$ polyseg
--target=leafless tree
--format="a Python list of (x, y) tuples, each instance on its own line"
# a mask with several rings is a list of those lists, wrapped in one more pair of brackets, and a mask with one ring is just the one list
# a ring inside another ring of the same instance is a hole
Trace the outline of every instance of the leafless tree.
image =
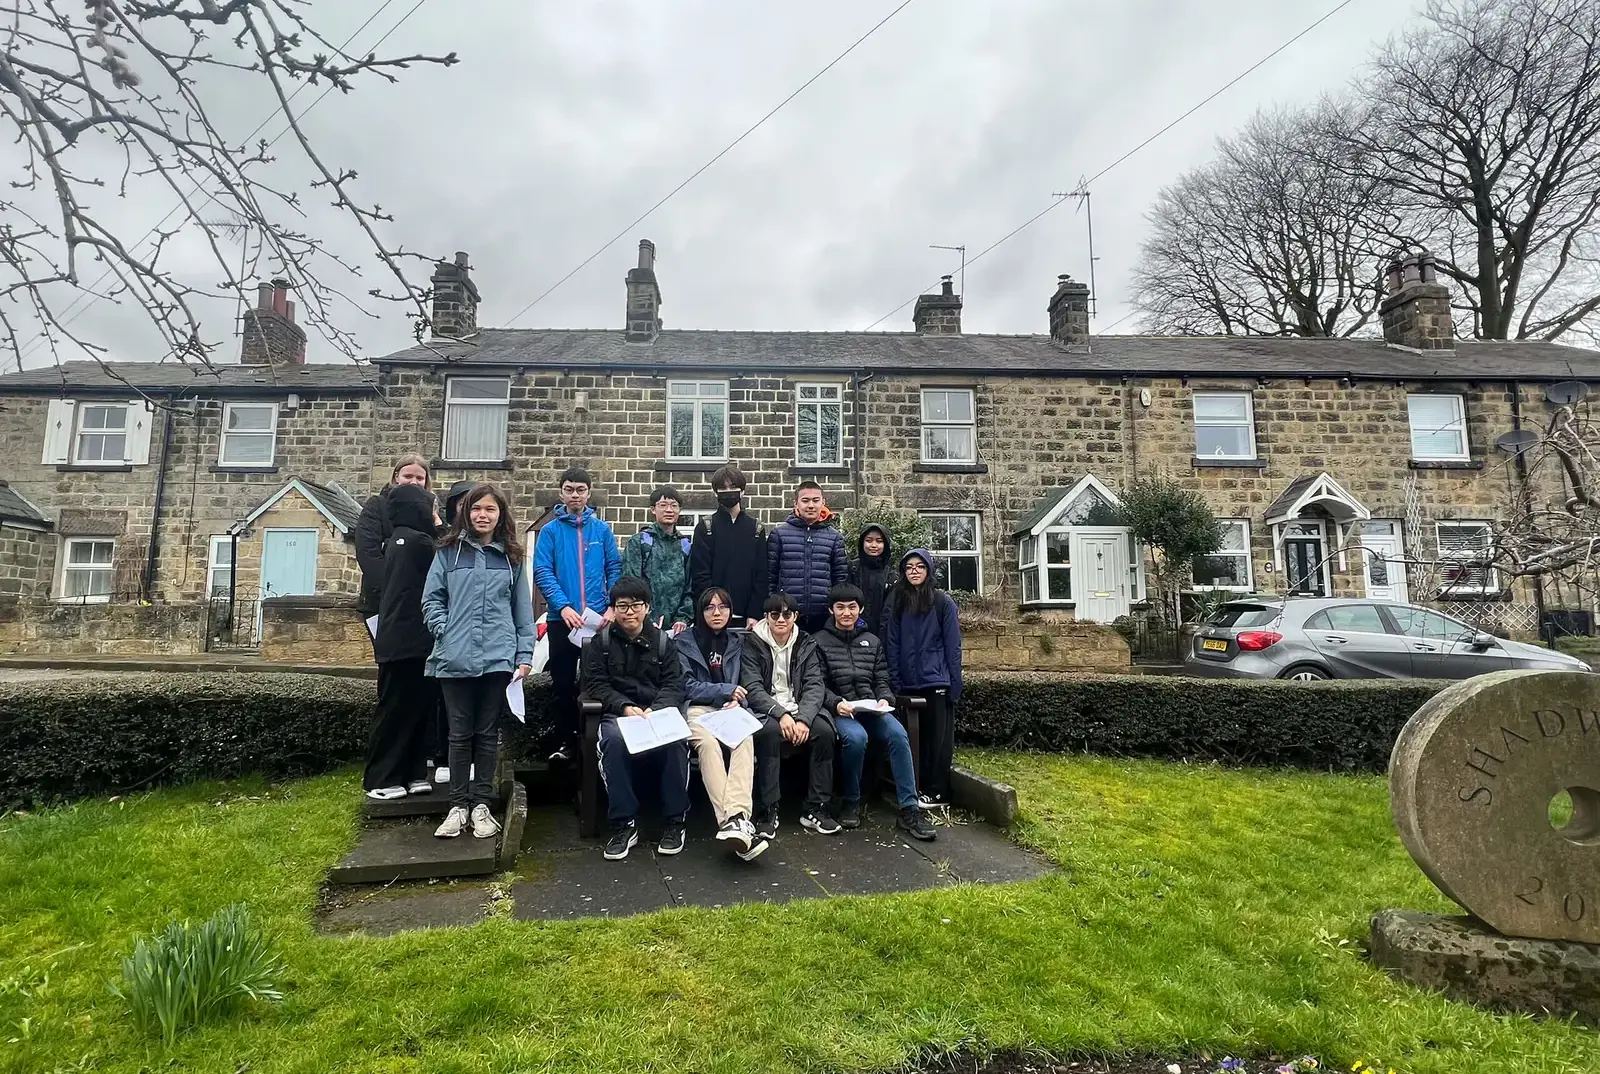
[(1571, 331), (1593, 334), (1600, 303), (1600, 231), (1595, 227), (1600, 200), (1600, 6), (1592, 0), (1429, 0), (1420, 24), (1382, 47), (1362, 88), (1364, 118), (1342, 130), (1356, 152), (1377, 161), (1400, 211), (1396, 246), (1431, 248), (1442, 272), (1458, 283), (1457, 299), (1471, 316), (1459, 328), (1483, 339), (1555, 338)]
[[(43, 346), (59, 360), (62, 350), (103, 357), (106, 343), (73, 330), (67, 309), (87, 296), (138, 307), (157, 330), (168, 356), (204, 367), (230, 332), (202, 322), (208, 299), (242, 296), (255, 269), (291, 280), (306, 316), (339, 349), (354, 356), (354, 340), (340, 323), (347, 297), (332, 279), (360, 269), (304, 229), (306, 191), (327, 197), (360, 234), (390, 282), (366, 295), (407, 303), (420, 328), (427, 321), (423, 293), (408, 282), (403, 265), (413, 255), (385, 244), (379, 230), (390, 219), (379, 206), (359, 203), (352, 190), (357, 173), (330, 164), (312, 143), (292, 99), (302, 85), (349, 91), (360, 75), (394, 81), (396, 72), (416, 63), (453, 64), (456, 57), (354, 55), (328, 42), (307, 20), (310, 0), (22, 0), (0, 3), (0, 111), (14, 132), (8, 188), (0, 197), (0, 330), (11, 361)], [(276, 167), (271, 142), (226, 132), (215, 107), (217, 87), (242, 81), (279, 109), (293, 167)], [(143, 237), (119, 231), (117, 200), (164, 190), (178, 208)], [(229, 231), (248, 236), (245, 259), (228, 242)]]
[[(1136, 271), (1136, 297), (1147, 330), (1170, 333), (1320, 337), (1353, 335), (1368, 330), (1380, 301), (1380, 266), (1393, 247), (1385, 237), (1387, 198), (1352, 139), (1342, 136), (1348, 115), (1342, 106), (1327, 104), (1311, 112), (1260, 112), (1237, 136), (1219, 142), (1216, 159), (1190, 172), (1161, 192), (1149, 218), (1153, 228)], [(1340, 168), (1326, 167), (1328, 157), (1344, 155)]]

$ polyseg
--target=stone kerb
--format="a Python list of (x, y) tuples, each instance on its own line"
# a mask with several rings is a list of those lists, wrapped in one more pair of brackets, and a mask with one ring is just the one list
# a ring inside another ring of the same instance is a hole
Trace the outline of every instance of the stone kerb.
[[(1415, 714), (1397, 738), (1390, 761), (1391, 809), (1402, 840), (1417, 864), (1440, 889), (1482, 921), (1505, 936), (1600, 943), (1600, 675), (1566, 672), (1506, 671), (1463, 681), (1436, 695)], [(1551, 824), (1550, 803), (1564, 791), (1571, 797), (1571, 817), (1559, 830)]]

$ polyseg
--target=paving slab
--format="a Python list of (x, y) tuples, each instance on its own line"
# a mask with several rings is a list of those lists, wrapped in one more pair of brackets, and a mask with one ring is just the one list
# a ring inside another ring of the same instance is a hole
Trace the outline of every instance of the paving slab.
[(1052, 872), (1053, 868), (1047, 861), (1021, 850), (1000, 831), (987, 824), (977, 821), (966, 823), (941, 824), (937, 827), (938, 839), (933, 843), (910, 842), (912, 849), (944, 869), (957, 880), (978, 883), (1008, 883), (1034, 879)]
[(787, 850), (788, 854), (812, 879), (826, 896), (876, 894), (924, 889), (949, 885), (956, 881), (933, 862), (881, 828), (865, 827), (859, 830), (830, 836), (799, 832)]
[(784, 903), (797, 898), (815, 898), (826, 894), (789, 850), (794, 849), (794, 840), (773, 842), (758, 859), (746, 862), (735, 857), (727, 844), (708, 837), (690, 840), (681, 854), (672, 858), (658, 858), (657, 864), (675, 905), (717, 908), (748, 902)]
[(674, 901), (647, 845), (641, 842), (624, 861), (605, 861), (597, 844), (590, 849), (542, 855), (534, 867), (540, 875), (512, 884), (513, 918), (521, 920), (627, 916), (669, 908)]
[(329, 881), (336, 884), (385, 883), (395, 880), (480, 875), (495, 872), (498, 839), (477, 839), (468, 833), (454, 839), (440, 839), (433, 836), (434, 824), (427, 820), (415, 821), (391, 821), (362, 831), (355, 846), (329, 873)]
[(318, 928), (324, 934), (363, 934), (375, 936), (386, 936), (413, 929), (472, 925), (487, 914), (488, 892), (480, 885), (468, 886), (418, 890), (409, 889), (378, 893), (329, 910), (321, 915)]

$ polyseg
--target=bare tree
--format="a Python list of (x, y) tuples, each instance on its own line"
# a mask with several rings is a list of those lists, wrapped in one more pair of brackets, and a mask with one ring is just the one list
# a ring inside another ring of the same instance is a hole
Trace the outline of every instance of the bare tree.
[[(330, 43), (308, 23), (309, 0), (24, 0), (0, 3), (0, 112), (15, 131), (9, 188), (0, 199), (0, 327), (6, 348), (19, 367), (27, 351), (43, 345), (59, 360), (62, 349), (103, 357), (106, 344), (73, 331), (65, 308), (86, 296), (137, 306), (149, 318), (169, 356), (205, 367), (228, 333), (202, 323), (207, 300), (240, 296), (264, 258), (268, 273), (290, 278), (307, 318), (340, 350), (354, 357), (354, 338), (336, 321), (337, 306), (351, 302), (331, 277), (359, 271), (359, 265), (330, 251), (323, 238), (302, 231), (306, 207), (288, 168), (275, 168), (270, 142), (226, 133), (215, 110), (217, 88), (242, 79), (279, 109), (301, 186), (324, 195), (359, 232), (391, 283), (368, 289), (367, 296), (407, 303), (420, 331), (428, 316), (422, 292), (408, 282), (402, 263), (413, 255), (384, 244), (378, 228), (390, 219), (378, 205), (361, 205), (351, 191), (357, 173), (328, 164), (313, 144), (292, 101), (299, 87), (323, 85), (348, 93), (358, 75), (387, 79), (413, 63), (453, 64), (456, 56), (355, 56)], [(167, 191), (179, 207), (142, 238), (120, 232), (116, 201), (151, 191)], [(244, 259), (227, 244), (229, 230), (249, 236)]]
[[(1135, 273), (1136, 296), (1147, 330), (1171, 333), (1318, 337), (1354, 335), (1368, 329), (1380, 300), (1380, 267), (1392, 246), (1385, 237), (1387, 202), (1383, 185), (1371, 176), (1362, 151), (1342, 133), (1348, 122), (1346, 109), (1330, 103), (1310, 112), (1261, 112), (1235, 137), (1220, 141), (1216, 158), (1162, 191), (1149, 217), (1153, 229)], [(1326, 166), (1332, 156), (1344, 156), (1338, 169)]]
[(1356, 152), (1376, 160), (1402, 214), (1393, 235), (1398, 246), (1429, 248), (1438, 256), (1440, 270), (1460, 284), (1456, 296), (1470, 314), (1471, 334), (1488, 339), (1555, 338), (1569, 331), (1592, 331), (1600, 300), (1600, 234), (1595, 227), (1600, 201), (1600, 6), (1592, 0), (1428, 0), (1421, 25), (1384, 46), (1362, 88), (1365, 117), (1343, 130)]

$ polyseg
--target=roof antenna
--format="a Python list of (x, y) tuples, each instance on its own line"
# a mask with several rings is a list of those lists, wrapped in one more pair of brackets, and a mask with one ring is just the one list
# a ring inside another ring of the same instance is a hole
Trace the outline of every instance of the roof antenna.
[(1097, 314), (1097, 295), (1095, 263), (1098, 259), (1094, 252), (1091, 193), (1086, 189), (1085, 180), (1081, 179), (1076, 191), (1052, 194), (1057, 198), (1079, 198), (1079, 204), (1085, 209), (1088, 241), (1090, 286), (1089, 311), (1092, 317)]
[(966, 289), (965, 285), (966, 249), (965, 244), (957, 246), (930, 244), (929, 248), (951, 251), (958, 251), (961, 257), (960, 276), (960, 287), (963, 304), (965, 304)]

